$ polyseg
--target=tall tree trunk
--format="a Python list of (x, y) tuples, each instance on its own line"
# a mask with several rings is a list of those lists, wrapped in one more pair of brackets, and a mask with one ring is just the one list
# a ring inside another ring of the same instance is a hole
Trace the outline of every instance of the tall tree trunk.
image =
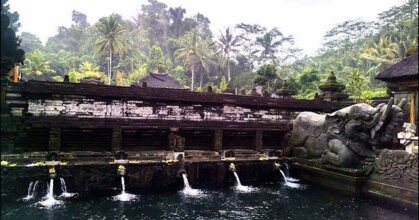
[(193, 66), (191, 71), (192, 73), (191, 87), (191, 91), (194, 91), (194, 77), (195, 73), (194, 68)]
[(112, 49), (110, 46), (109, 51), (109, 63), (108, 76), (109, 80), (108, 78), (108, 84), (111, 85), (111, 80), (112, 72), (111, 74), (112, 64)]
[(227, 61), (226, 59), (227, 64), (226, 62), (227, 68), (227, 82), (230, 82), (231, 78), (230, 68), (229, 61), (229, 54), (227, 54)]
[(202, 88), (203, 80), (203, 74), (201, 70), (200, 77), (199, 87)]

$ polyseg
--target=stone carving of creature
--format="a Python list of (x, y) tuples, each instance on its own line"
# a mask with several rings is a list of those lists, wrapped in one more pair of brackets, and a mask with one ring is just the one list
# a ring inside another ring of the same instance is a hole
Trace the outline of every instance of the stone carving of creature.
[(407, 102), (403, 100), (397, 105), (393, 105), (394, 101), (392, 97), (387, 105), (383, 103), (375, 107), (364, 103), (352, 105), (332, 113), (322, 115), (311, 112), (303, 112), (298, 115), (294, 122), (292, 134), (288, 142), (288, 146), (291, 150), (292, 155), (297, 157), (309, 159), (320, 159), (321, 162), (335, 165), (341, 167), (356, 167), (363, 158), (375, 158), (375, 147), (390, 147), (395, 139), (397, 134), (401, 129), (403, 118), (402, 106)]

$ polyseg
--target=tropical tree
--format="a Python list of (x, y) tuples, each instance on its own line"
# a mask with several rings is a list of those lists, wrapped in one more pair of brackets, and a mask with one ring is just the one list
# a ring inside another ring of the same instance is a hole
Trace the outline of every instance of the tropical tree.
[(20, 36), (20, 38), (22, 41), (20, 45), (20, 48), (24, 50), (27, 53), (29, 53), (37, 49), (42, 49), (42, 43), (39, 38), (35, 35), (28, 32), (22, 32)]
[(172, 36), (177, 38), (180, 37), (181, 32), (182, 28), (182, 23), (184, 16), (184, 15), (186, 12), (185, 8), (177, 7), (175, 8), (169, 8), (169, 16), (171, 20), (171, 24), (170, 28), (172, 35)]
[(259, 50), (260, 54), (260, 60), (263, 61), (269, 60), (273, 62), (273, 63), (277, 63), (276, 59), (276, 55), (279, 47), (285, 45), (283, 44), (287, 42), (292, 43), (293, 41), (293, 37), (291, 36), (286, 36), (286, 37), (276, 28), (274, 28), (267, 32), (261, 37), (256, 38), (256, 41), (260, 48)]
[(229, 82), (231, 81), (230, 64), (230, 53), (233, 52), (237, 52), (237, 50), (236, 48), (239, 44), (239, 39), (237, 36), (233, 36), (233, 34), (231, 32), (230, 28), (225, 29), (225, 33), (221, 33), (221, 35), (219, 39), (219, 45), (221, 49), (224, 54), (226, 61), (225, 63), (227, 68), (227, 81)]
[[(176, 59), (182, 59), (183, 62), (186, 68), (191, 71), (192, 76), (191, 77), (191, 91), (194, 91), (194, 84), (195, 72), (201, 68), (206, 72), (208, 71), (208, 66), (212, 59), (214, 55), (213, 51), (208, 41), (201, 38), (196, 29), (194, 29), (186, 34), (183, 38), (180, 39), (178, 43), (180, 48), (175, 52)], [(202, 79), (200, 83), (202, 84)]]
[(165, 60), (164, 57), (162, 49), (159, 46), (155, 45), (154, 45), (151, 50), (150, 55), (149, 54), (147, 65), (148, 63), (148, 71), (151, 72), (156, 71), (159, 66), (163, 65)]
[(34, 50), (34, 51), (30, 53), (26, 56), (25, 63), (23, 66), (22, 71), (25, 75), (30, 75), (37, 76), (41, 75), (45, 73), (52, 73), (56, 72), (50, 67), (50, 61), (45, 60), (45, 54), (40, 50)]
[(276, 65), (272, 64), (266, 64), (262, 66), (256, 71), (256, 76), (254, 80), (254, 83), (261, 86), (265, 87), (266, 90), (271, 91), (276, 91), (274, 90), (278, 88), (279, 79), (277, 73), (278, 71)]
[(392, 42), (392, 38), (384, 36), (379, 39), (378, 43), (374, 43), (372, 47), (365, 48), (363, 52), (361, 53), (360, 57), (374, 62), (381, 63), (385, 67), (393, 64), (405, 58), (407, 49), (405, 43), (406, 42)]
[(88, 62), (84, 62), (79, 66), (78, 70), (73, 69), (69, 71), (69, 78), (71, 82), (78, 82), (82, 79), (87, 78), (96, 78), (102, 80), (100, 81), (105, 81), (106, 79), (106, 75), (102, 72), (99, 70), (99, 66), (98, 66), (94, 63)]
[(128, 77), (127, 79), (130, 85), (131, 84), (132, 84), (138, 80), (144, 77), (148, 74), (148, 68), (147, 64), (142, 64), (142, 65), (128, 73)]
[(363, 91), (365, 91), (367, 87), (366, 80), (363, 74), (358, 71), (360, 70), (356, 69), (353, 69), (350, 74), (348, 78), (348, 86), (347, 90), (350, 92), (351, 96), (352, 99), (356, 102), (361, 102), (366, 101), (363, 96)]
[(114, 14), (100, 19), (96, 25), (96, 29), (100, 34), (100, 38), (95, 42), (95, 46), (99, 54), (103, 53), (107, 51), (109, 60), (108, 67), (108, 84), (111, 84), (112, 72), (112, 58), (113, 54), (117, 54), (122, 55), (125, 49), (125, 44), (123, 36), (126, 31), (123, 27), (120, 22), (120, 17)]
[(240, 40), (240, 55), (235, 59), (238, 59), (241, 55), (245, 58), (241, 60), (246, 60), (245, 65), (244, 67), (250, 70), (253, 70), (255, 62), (257, 59), (257, 53), (260, 51), (256, 48), (258, 48), (258, 44), (255, 40), (262, 35), (266, 30), (266, 28), (256, 24), (250, 24), (240, 23), (235, 26), (236, 30), (240, 31), (239, 32), (238, 37)]
[(1, 0), (2, 7), (1, 9), (1, 13), (6, 15), (9, 17), (10, 21), (10, 28), (12, 28), (16, 33), (21, 25), (19, 21), (19, 16), (18, 12), (11, 12), (10, 9), (10, 5), (8, 4), (8, 0)]

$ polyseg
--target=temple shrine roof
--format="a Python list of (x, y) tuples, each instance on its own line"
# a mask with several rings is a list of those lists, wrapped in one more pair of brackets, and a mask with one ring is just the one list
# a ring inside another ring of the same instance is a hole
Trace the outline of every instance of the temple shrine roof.
[(134, 83), (134, 85), (139, 86), (143, 86), (145, 82), (147, 86), (147, 87), (160, 88), (182, 89), (185, 89), (185, 87), (181, 85), (178, 81), (168, 74), (166, 73), (150, 73), (150, 74)]
[(377, 74), (375, 78), (386, 82), (392, 82), (390, 83), (406, 80), (417, 80), (418, 76), (418, 53), (416, 53), (404, 59), (382, 71)]

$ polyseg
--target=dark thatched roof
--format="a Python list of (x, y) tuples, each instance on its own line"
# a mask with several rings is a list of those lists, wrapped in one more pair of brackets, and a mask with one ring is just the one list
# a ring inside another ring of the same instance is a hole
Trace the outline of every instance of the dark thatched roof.
[(147, 83), (147, 87), (160, 88), (164, 88), (181, 89), (185, 89), (181, 84), (168, 74), (166, 73), (150, 73), (149, 75), (141, 79), (134, 83), (134, 85), (138, 86), (142, 86), (144, 81), (145, 82)]
[(375, 78), (383, 81), (390, 82), (395, 82), (403, 80), (408, 80), (417, 79), (418, 75), (418, 53), (416, 53), (412, 55), (391, 66), (383, 71), (378, 73)]
[(41, 74), (43, 75), (35, 76), (29, 76), (23, 77), (22, 75), (21, 81), (25, 81), (24, 82), (31, 80), (37, 81), (41, 81), (54, 82), (55, 80), (48, 74)]

